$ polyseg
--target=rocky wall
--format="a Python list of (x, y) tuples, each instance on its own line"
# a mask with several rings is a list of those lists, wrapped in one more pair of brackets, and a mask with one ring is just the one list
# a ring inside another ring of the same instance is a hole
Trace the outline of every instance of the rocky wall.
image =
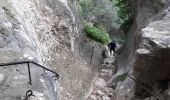
[[(153, 69), (157, 69), (157, 67), (159, 71), (162, 67), (155, 63), (148, 55), (144, 57), (145, 53), (151, 53), (151, 52), (155, 54), (155, 56), (160, 54), (163, 58), (160, 58), (163, 60), (159, 60), (159, 63), (167, 62), (166, 61), (163, 56), (167, 56), (165, 58), (169, 59), (168, 55), (160, 53), (163, 51), (164, 53), (164, 49), (160, 50), (160, 51), (155, 48), (155, 44), (150, 41), (154, 41), (154, 37), (157, 35), (161, 35), (157, 37), (162, 38), (168, 38), (168, 35), (164, 36), (160, 34), (165, 32), (157, 31), (157, 28), (167, 23), (160, 21), (163, 23), (159, 24), (158, 25), (159, 21), (163, 19), (162, 18), (161, 16), (163, 16), (162, 13), (168, 5), (169, 0), (130, 0), (131, 6), (132, 4), (132, 9), (135, 13), (134, 20), (133, 24), (128, 33), (126, 43), (121, 54), (117, 56), (117, 62), (118, 70), (117, 74), (121, 74), (127, 72), (134, 78), (137, 79), (136, 81), (132, 79), (131, 78), (127, 78), (123, 83), (125, 88), (128, 88), (134, 92), (135, 96), (139, 98), (146, 97), (148, 96), (148, 94), (141, 84), (146, 83), (149, 81), (149, 83), (156, 83), (152, 81), (153, 77), (157, 78), (156, 74), (152, 73), (157, 73), (157, 75), (161, 77), (162, 72), (159, 72)], [(133, 82), (134, 84), (131, 88), (127, 87), (129, 82), (127, 81), (130, 79), (131, 81), (131, 86)], [(157, 23), (157, 26), (156, 24), (152, 27), (158, 26), (158, 27), (154, 28), (150, 28), (150, 25), (153, 25), (153, 23)], [(162, 31), (167, 29), (168, 25), (164, 25), (166, 26), (162, 27)], [(150, 86), (146, 85), (145, 87), (149, 89), (151, 88)], [(164, 64), (169, 67), (168, 63)], [(148, 49), (143, 49), (141, 48), (145, 47)], [(168, 43), (168, 40), (163, 42)], [(168, 67), (166, 67), (165, 70), (168, 70)], [(143, 75), (146, 77), (139, 77)], [(148, 77), (153, 76), (152, 79)], [(151, 47), (153, 51), (150, 51)], [(151, 68), (150, 65), (154, 65)], [(166, 21), (169, 22), (168, 18)], [(158, 38), (159, 42), (161, 41)], [(133, 95), (129, 96), (132, 97)], [(153, 31), (153, 33), (150, 32)], [(132, 88), (135, 87), (134, 89)]]
[[(47, 66), (51, 69), (59, 73), (60, 79), (56, 84), (58, 93), (59, 95), (55, 97), (61, 100), (83, 100), (88, 92), (91, 85), (92, 80), (96, 73), (98, 68), (98, 62), (100, 62), (101, 56), (101, 51), (97, 50), (94, 54), (92, 65), (89, 65), (92, 46), (89, 46), (86, 41), (86, 37), (79, 31), (82, 28), (79, 24), (79, 19), (77, 14), (76, 16), (76, 1), (74, 0), (14, 0), (1, 0), (0, 3), (0, 38), (0, 56), (1, 54), (0, 63), (15, 61), (28, 60), (33, 60), (37, 62)], [(81, 52), (82, 47), (84, 47), (83, 50), (85, 52)], [(84, 44), (88, 46), (81, 46)], [(83, 56), (86, 60), (82, 59)], [(44, 90), (46, 94), (47, 91)], [(85, 50), (89, 50), (88, 52)]]

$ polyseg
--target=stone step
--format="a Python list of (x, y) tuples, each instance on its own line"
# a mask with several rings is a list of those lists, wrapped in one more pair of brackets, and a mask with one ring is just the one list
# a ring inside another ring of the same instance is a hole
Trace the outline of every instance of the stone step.
[(112, 75), (113, 74), (113, 70), (111, 69), (101, 69), (100, 73), (98, 74), (108, 75)]
[(115, 62), (115, 58), (113, 57), (108, 57), (110, 58), (105, 58), (103, 61), (104, 64), (113, 64)]
[[(108, 81), (112, 78), (112, 74), (113, 75), (115, 71), (115, 68), (111, 63), (115, 62), (113, 60), (113, 58), (107, 58), (106, 60), (105, 58), (104, 65), (103, 63), (96, 79), (94, 80), (93, 85), (93, 89), (91, 93), (86, 100), (114, 100), (115, 96), (113, 93), (114, 93), (114, 90), (113, 89), (108, 87)], [(108, 63), (108, 64), (105, 63), (109, 62)]]

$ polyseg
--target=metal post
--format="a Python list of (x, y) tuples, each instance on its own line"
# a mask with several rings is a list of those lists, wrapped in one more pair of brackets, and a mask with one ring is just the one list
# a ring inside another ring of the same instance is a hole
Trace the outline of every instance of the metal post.
[(128, 100), (128, 95), (126, 93), (125, 100)]
[(29, 77), (29, 84), (32, 85), (31, 72), (30, 67), (30, 63), (34, 64), (35, 65), (37, 66), (35, 67), (40, 67), (56, 75), (55, 76), (58, 80), (59, 78), (58, 72), (57, 74), (56, 72), (49, 69), (33, 61), (19, 61), (17, 62), (4, 63), (0, 63), (0, 68), (6, 66), (16, 65), (21, 64), (27, 64)]
[(28, 70), (29, 80), (29, 84), (32, 85), (32, 81), (31, 76), (30, 65), (28, 61), (27, 65), (28, 63)]
[(93, 55), (94, 47), (92, 47), (92, 52), (91, 56), (90, 65), (92, 63), (92, 59)]

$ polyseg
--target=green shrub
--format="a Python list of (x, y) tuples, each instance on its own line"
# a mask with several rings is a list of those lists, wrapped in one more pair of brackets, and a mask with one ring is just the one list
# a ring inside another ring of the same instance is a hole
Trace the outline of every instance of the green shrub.
[(127, 79), (127, 75), (126, 74), (122, 74), (118, 76), (117, 75), (117, 80), (118, 82), (122, 82), (126, 80)]
[(95, 27), (103, 31), (106, 31), (106, 29), (102, 24), (96, 23), (95, 22), (94, 27)]
[(120, 27), (125, 33), (129, 28), (132, 23), (133, 19), (133, 17), (132, 19), (133, 15), (130, 7), (128, 4), (128, 0), (116, 0), (117, 3), (116, 4), (117, 9), (119, 18), (122, 20), (122, 23)]
[(103, 45), (107, 45), (110, 41), (109, 34), (106, 32), (98, 28), (91, 25), (86, 25), (84, 29), (84, 31), (85, 31), (87, 36), (93, 40), (102, 44)]

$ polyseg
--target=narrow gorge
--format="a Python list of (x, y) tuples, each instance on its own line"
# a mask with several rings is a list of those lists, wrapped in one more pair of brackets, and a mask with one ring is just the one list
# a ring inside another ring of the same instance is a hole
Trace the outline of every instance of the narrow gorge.
[[(0, 100), (170, 100), (170, 17), (170, 0), (1, 0), (0, 3)], [(112, 42), (116, 42), (115, 52), (111, 55), (108, 44)]]

